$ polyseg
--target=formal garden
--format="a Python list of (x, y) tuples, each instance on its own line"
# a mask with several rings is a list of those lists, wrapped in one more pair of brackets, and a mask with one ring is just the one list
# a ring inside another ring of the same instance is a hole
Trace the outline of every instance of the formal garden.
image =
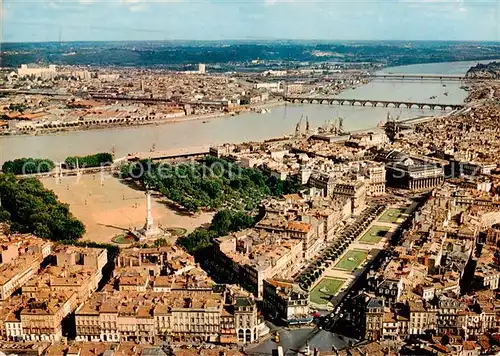
[(380, 242), (386, 235), (390, 229), (389, 227), (379, 226), (374, 225), (376, 226), (369, 227), (371, 228), (360, 238), (359, 242), (367, 244), (376, 244)]
[(340, 237), (332, 242), (329, 247), (325, 248), (317, 258), (305, 269), (300, 274), (297, 279), (302, 289), (307, 290), (322, 276), (326, 269), (330, 268), (341, 255), (346, 251), (349, 246), (369, 225), (383, 210), (384, 206), (377, 206), (369, 208), (350, 226), (343, 231)]
[(368, 251), (360, 250), (349, 250), (340, 260), (334, 267), (338, 269), (347, 270), (345, 271), (351, 272), (355, 270), (366, 258), (368, 255)]
[(337, 293), (345, 282), (345, 279), (330, 278), (326, 277), (321, 279), (321, 280), (312, 290), (310, 294), (310, 301), (315, 304), (320, 305), (326, 305), (331, 298)]
[(401, 216), (402, 216), (406, 209), (402, 208), (391, 208), (382, 214), (382, 215), (378, 220), (379, 222), (388, 223), (396, 223)]

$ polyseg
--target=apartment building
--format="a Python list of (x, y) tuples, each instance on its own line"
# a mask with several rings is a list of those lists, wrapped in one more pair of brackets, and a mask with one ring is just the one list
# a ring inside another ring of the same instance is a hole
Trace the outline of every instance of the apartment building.
[(279, 234), (287, 238), (301, 240), (303, 245), (303, 257), (307, 259), (317, 253), (326, 237), (324, 220), (318, 218), (304, 209), (304, 206), (294, 208), (290, 206), (285, 202), (281, 202), (281, 204), (268, 205), (263, 207), (264, 215), (260, 221), (255, 225), (254, 230), (266, 232), (272, 234)]
[(233, 294), (223, 286), (217, 286), (210, 290), (204, 291), (186, 290), (163, 293), (152, 292), (142, 293), (117, 291), (98, 293), (77, 309), (75, 319), (78, 341), (122, 342), (129, 341), (154, 343), (159, 342), (201, 342), (250, 343), (255, 341), (259, 338), (257, 309), (253, 298)]
[(236, 281), (258, 297), (261, 297), (263, 293), (263, 280), (272, 278), (279, 274), (286, 275), (295, 270), (300, 266), (299, 264), (302, 260), (304, 243), (301, 239), (295, 238), (288, 238), (282, 235), (275, 233), (270, 233), (253, 229), (249, 229), (216, 239), (216, 253), (215, 260), (218, 266), (222, 269)]
[(54, 78), (57, 74), (56, 69), (56, 65), (49, 65), (48, 67), (44, 67), (32, 64), (21, 64), (21, 66), (17, 69), (17, 73), (19, 77), (32, 76), (39, 77), (43, 79), (50, 79)]
[(10, 297), (13, 293), (21, 287), (37, 273), (41, 264), (50, 253), (52, 249), (52, 243), (43, 240), (30, 235), (15, 235), (11, 237), (0, 236), (1, 255), (2, 261), (0, 268), (0, 300), (5, 300)]
[(313, 318), (309, 306), (309, 294), (297, 285), (290, 281), (273, 279), (264, 280), (263, 304), (266, 311), (270, 317), (283, 323), (289, 325), (303, 324), (312, 322)]
[(191, 255), (187, 254), (183, 249), (174, 245), (172, 246), (168, 246), (153, 248), (145, 248), (141, 249), (137, 248), (124, 249), (117, 258), (117, 268), (124, 268), (129, 267), (138, 270), (143, 270), (148, 275), (153, 276), (157, 276), (161, 274), (177, 274), (179, 275), (191, 269), (195, 266), (194, 259)]
[[(38, 273), (33, 273), (32, 277), (21, 286), (21, 295), (2, 302), (2, 307), (6, 316), (1, 323), (1, 328), (6, 331), (2, 335), (4, 340), (15, 341), (48, 341), (52, 342), (62, 340), (62, 321), (82, 303), (86, 301), (97, 288), (102, 276), (102, 270), (107, 262), (107, 251), (103, 249), (83, 248), (71, 246), (59, 246), (53, 251), (52, 260), (55, 264), (46, 267)], [(30, 243), (32, 248), (36, 244)]]
[(365, 180), (366, 189), (367, 195), (372, 196), (380, 196), (385, 194), (386, 188), (386, 169), (384, 164), (372, 162), (363, 162), (360, 168), (360, 172), (363, 176)]
[(20, 312), (20, 321), (22, 329), (22, 336), (23, 340), (32, 341), (60, 341), (62, 338), (62, 320), (71, 312), (74, 305), (76, 305), (77, 297), (76, 293), (72, 292), (50, 292), (46, 293), (38, 293), (36, 297), (29, 300), (22, 308)]

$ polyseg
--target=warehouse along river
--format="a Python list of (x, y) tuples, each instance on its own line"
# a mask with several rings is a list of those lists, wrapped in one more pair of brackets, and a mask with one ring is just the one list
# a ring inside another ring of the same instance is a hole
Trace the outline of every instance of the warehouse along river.
[[(60, 133), (35, 136), (8, 136), (0, 137), (0, 163), (20, 157), (46, 157), (55, 160), (62, 160), (68, 156), (89, 154), (99, 152), (110, 152), (113, 148), (118, 158), (132, 152), (149, 151), (153, 145), (159, 150), (218, 144), (229, 142), (235, 143), (253, 140), (259, 140), (291, 134), (302, 115), (307, 116), (312, 128), (323, 125), (325, 121), (340, 116), (344, 118), (344, 126), (346, 130), (358, 130), (372, 128), (385, 119), (388, 113), (405, 118), (427, 115), (439, 115), (440, 111), (372, 107), (287, 104), (273, 109), (268, 114), (245, 113), (232, 117), (214, 118), (205, 123), (199, 120), (188, 121), (159, 125), (154, 125)], [(430, 102), (434, 101), (446, 104), (462, 103), (467, 95), (458, 82), (402, 81), (392, 81), (375, 80), (363, 86), (342, 92), (339, 96), (349, 98)], [(382, 72), (421, 74), (464, 74), (475, 62), (451, 62), (387, 68)]]

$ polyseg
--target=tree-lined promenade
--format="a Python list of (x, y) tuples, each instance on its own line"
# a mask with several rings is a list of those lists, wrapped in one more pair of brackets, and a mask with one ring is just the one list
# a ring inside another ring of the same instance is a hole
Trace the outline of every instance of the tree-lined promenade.
[[(2, 166), (2, 172), (5, 173), (17, 175), (33, 175), (53, 172), (57, 165), (55, 162), (47, 158), (21, 158), (10, 161), (6, 161)], [(113, 155), (110, 153), (99, 153), (91, 155), (67, 157), (63, 163), (62, 161), (62, 169), (71, 170), (79, 169), (84, 170), (88, 168), (100, 168), (110, 166), (113, 162)]]

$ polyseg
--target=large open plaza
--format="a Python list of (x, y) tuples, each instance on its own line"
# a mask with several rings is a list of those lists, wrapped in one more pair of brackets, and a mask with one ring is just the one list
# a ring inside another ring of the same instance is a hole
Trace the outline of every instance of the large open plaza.
[[(124, 234), (128, 230), (142, 227), (145, 223), (146, 213), (146, 199), (144, 191), (138, 189), (108, 175), (101, 178), (100, 174), (90, 175), (62, 177), (61, 181), (54, 178), (45, 178), (41, 180), (46, 188), (54, 191), (60, 201), (69, 205), (72, 213), (86, 225), (86, 233), (82, 239), (103, 243), (110, 243), (114, 237)], [(152, 212), (154, 220), (166, 230), (171, 227), (182, 228), (189, 232), (202, 225), (210, 223), (214, 213), (201, 213), (190, 215), (179, 212), (169, 207), (169, 202), (163, 197), (159, 195), (152, 195)]]
[(380, 242), (387, 234), (390, 229), (390, 228), (385, 226), (381, 226), (373, 225), (375, 226), (371, 226), (369, 230), (359, 239), (359, 242), (367, 244), (376, 244)]
[(336, 294), (342, 286), (346, 280), (335, 278), (330, 278), (326, 277), (321, 279), (321, 281), (313, 289), (310, 294), (310, 299), (312, 303), (319, 305), (326, 305), (332, 296)]
[(355, 270), (366, 258), (368, 255), (368, 251), (358, 250), (353, 250), (348, 251), (340, 260), (334, 267), (338, 269), (345, 270), (351, 272)]

